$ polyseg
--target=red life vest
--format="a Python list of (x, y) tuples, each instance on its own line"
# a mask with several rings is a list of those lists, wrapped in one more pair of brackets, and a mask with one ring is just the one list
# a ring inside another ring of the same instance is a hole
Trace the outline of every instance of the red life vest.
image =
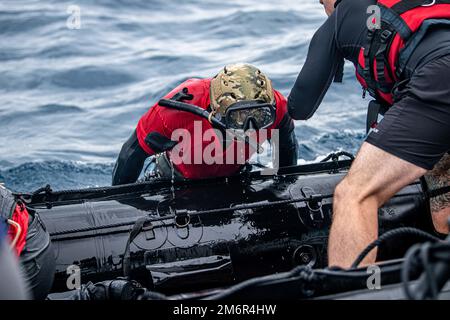
[[(205, 119), (193, 114), (159, 106), (157, 103), (143, 115), (138, 124), (136, 130), (138, 140), (141, 147), (148, 155), (152, 155), (156, 153), (146, 141), (148, 134), (156, 132), (170, 140), (174, 131), (178, 129), (186, 129), (191, 135), (191, 139), (180, 144), (181, 150), (171, 151), (167, 151), (169, 158), (174, 158), (174, 153), (179, 154), (185, 152), (189, 154), (190, 162), (174, 163), (174, 167), (186, 178), (191, 179), (200, 179), (204, 178), (228, 176), (235, 174), (241, 170), (242, 166), (241, 162), (237, 161), (238, 155), (238, 146), (234, 143), (224, 150), (220, 146), (216, 150), (222, 150), (220, 155), (216, 155), (223, 159), (222, 163), (215, 163), (211, 164), (205, 163), (202, 158), (200, 163), (195, 162), (194, 152), (198, 151), (202, 152), (211, 146), (211, 141), (203, 141), (201, 137), (206, 131), (213, 128), (211, 124)], [(187, 100), (183, 102), (195, 105), (203, 109), (208, 110), (210, 103), (210, 87), (211, 79), (190, 79), (177, 87), (163, 98), (169, 99), (186, 88), (189, 94), (193, 96), (192, 100)], [(276, 102), (276, 118), (275, 123), (267, 130), (278, 128), (281, 121), (287, 113), (287, 102), (285, 97), (279, 92), (274, 90)], [(196, 133), (195, 121), (202, 124), (201, 128), (202, 132)], [(233, 164), (227, 163), (227, 156), (232, 155), (236, 161)], [(252, 154), (246, 145), (245, 157), (247, 161)], [(212, 138), (211, 140), (216, 144), (220, 140)]]
[(381, 28), (368, 32), (368, 41), (366, 46), (360, 50), (357, 68), (357, 77), (363, 88), (381, 103), (388, 106), (393, 105), (393, 90), (397, 82), (399, 82), (403, 74), (405, 66), (424, 33), (419, 36), (421, 28), (434, 24), (442, 23), (450, 24), (450, 0), (379, 0), (377, 4), (381, 11)]
[(8, 233), (11, 241), (14, 241), (16, 238), (15, 251), (18, 257), (20, 256), (26, 244), (26, 240), (28, 232), (28, 228), (30, 217), (28, 212), (26, 208), (23, 204), (19, 203), (16, 206), (12, 215), (11, 220), (17, 223), (20, 227), (20, 231), (16, 228), (12, 226), (9, 228)]
[(8, 234), (10, 238), (11, 242), (15, 242), (14, 250), (19, 257), (24, 248), (26, 243), (26, 239), (28, 231), (28, 226), (30, 218), (27, 210), (21, 202), (16, 200), (12, 193), (4, 187), (0, 186), (0, 219), (4, 219), (6, 223), (10, 226), (8, 229)]

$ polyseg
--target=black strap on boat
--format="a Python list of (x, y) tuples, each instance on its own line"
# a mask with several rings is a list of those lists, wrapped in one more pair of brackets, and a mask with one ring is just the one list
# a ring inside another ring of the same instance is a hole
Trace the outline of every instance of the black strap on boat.
[(446, 186), (438, 189), (432, 190), (427, 191), (427, 194), (428, 198), (433, 198), (438, 197), (445, 194), (450, 193), (450, 186)]
[(123, 276), (129, 279), (130, 275), (131, 266), (131, 262), (130, 245), (139, 234), (147, 221), (149, 221), (149, 217), (141, 217), (135, 222), (130, 232), (129, 238), (128, 238), (123, 257), (123, 261), (122, 265), (123, 269)]
[(426, 7), (435, 5), (440, 4), (450, 4), (450, 0), (403, 0), (391, 7), (391, 9), (400, 15), (405, 13), (406, 12), (421, 6)]

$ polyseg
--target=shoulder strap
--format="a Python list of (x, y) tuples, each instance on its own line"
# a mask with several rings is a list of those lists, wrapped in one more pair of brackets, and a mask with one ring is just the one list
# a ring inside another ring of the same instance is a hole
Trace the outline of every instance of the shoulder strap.
[(391, 9), (400, 15), (406, 12), (421, 6), (428, 7), (438, 4), (450, 4), (450, 0), (402, 0), (391, 7)]
[[(391, 75), (392, 73), (389, 66), (386, 62), (386, 53), (389, 47), (395, 31), (391, 31), (389, 27), (383, 28), (385, 29), (369, 31), (367, 43), (364, 49), (364, 54), (365, 64), (363, 73), (370, 95), (380, 101), (383, 101), (378, 94), (378, 90), (388, 94), (390, 93), (392, 88), (387, 84), (387, 80), (385, 74), (385, 70), (386, 68)], [(374, 63), (376, 60), (376, 70), (374, 70)]]

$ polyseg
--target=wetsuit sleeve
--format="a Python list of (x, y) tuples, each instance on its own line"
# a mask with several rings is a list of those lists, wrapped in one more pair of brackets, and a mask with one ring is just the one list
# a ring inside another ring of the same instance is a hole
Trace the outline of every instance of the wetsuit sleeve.
[(297, 164), (298, 152), (298, 144), (295, 133), (295, 127), (294, 122), (287, 112), (280, 123), (278, 127), (279, 131), (279, 166), (281, 167), (292, 166)]
[(130, 138), (126, 141), (121, 150), (115, 165), (113, 172), (112, 184), (117, 185), (131, 183), (136, 182), (143, 168), (145, 160), (149, 155), (143, 150), (138, 141), (136, 131), (134, 131)]
[(306, 120), (310, 118), (318, 108), (324, 97), (333, 79), (343, 62), (343, 58), (338, 49), (336, 38), (336, 21), (337, 13), (335, 11), (314, 35), (311, 41), (306, 61), (297, 79), (288, 99), (288, 109), (291, 117), (297, 120)]
[(276, 120), (274, 126), (274, 128), (279, 130), (279, 143), (278, 147), (279, 153), (279, 166), (282, 167), (296, 165), (297, 163), (297, 159), (298, 145), (294, 129), (295, 129), (294, 121), (289, 114), (287, 110), (287, 102), (285, 97), (279, 92), (275, 90), (275, 95), (277, 103), (276, 114)]

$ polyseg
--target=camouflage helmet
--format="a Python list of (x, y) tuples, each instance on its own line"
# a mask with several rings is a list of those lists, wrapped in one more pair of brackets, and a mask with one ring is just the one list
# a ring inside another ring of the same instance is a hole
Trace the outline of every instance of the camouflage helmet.
[(225, 66), (212, 80), (210, 94), (211, 102), (211, 106), (214, 111), (224, 115), (228, 107), (233, 104), (240, 101), (260, 100), (271, 104), (275, 103), (275, 99), (271, 81), (267, 76), (254, 66), (249, 64), (236, 64)]

